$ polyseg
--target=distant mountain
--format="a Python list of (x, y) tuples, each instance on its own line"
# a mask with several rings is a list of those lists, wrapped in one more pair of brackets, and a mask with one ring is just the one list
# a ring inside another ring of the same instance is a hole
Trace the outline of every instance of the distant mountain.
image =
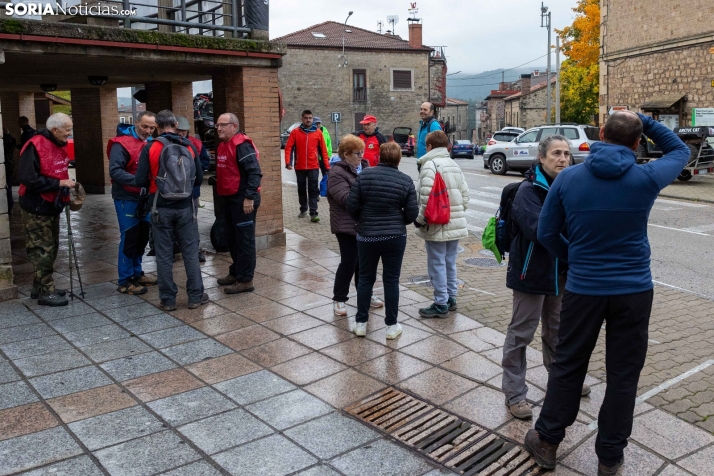
[(120, 107), (124, 106), (125, 107), (131, 107), (132, 101), (131, 97), (119, 97), (117, 98), (118, 106)]
[(460, 73), (447, 77), (447, 93), (448, 97), (468, 101), (481, 101), (488, 96), (491, 90), (498, 89), (498, 85), (502, 80), (502, 72), (506, 82), (512, 82), (518, 80), (521, 74), (525, 74), (532, 73), (536, 70), (540, 71), (544, 79), (546, 67), (523, 67), (503, 72), (503, 69), (488, 71), (476, 74), (464, 73)]

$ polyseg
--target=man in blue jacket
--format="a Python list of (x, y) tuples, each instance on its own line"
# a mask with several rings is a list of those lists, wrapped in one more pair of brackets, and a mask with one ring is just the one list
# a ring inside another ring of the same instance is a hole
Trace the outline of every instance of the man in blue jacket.
[[(429, 133), (438, 130), (442, 130), (435, 116), (435, 108), (432, 102), (424, 102), (420, 108), (420, 127), (418, 133), (416, 153), (417, 160), (427, 153), (426, 146), (426, 138)], [(418, 163), (418, 169), (422, 168)]]
[[(542, 468), (555, 468), (557, 447), (565, 436), (565, 429), (574, 422), (578, 412), (581, 388), (585, 378), (589, 360), (604, 321), (606, 323), (607, 387), (598, 422), (599, 430), (595, 446), (599, 461), (598, 475), (615, 475), (623, 462), (623, 452), (631, 433), (638, 380), (645, 361), (648, 343), (648, 327), (653, 297), (647, 229), (649, 213), (658, 194), (680, 174), (689, 156), (689, 149), (675, 134), (651, 118), (628, 111), (612, 114), (600, 133), (601, 142), (594, 144), (584, 164), (568, 168), (558, 175), (547, 196), (538, 224), (538, 240), (553, 255), (568, 262), (569, 267), (562, 305), (560, 329), (555, 361), (551, 368), (545, 401), (535, 428), (526, 434), (525, 445)], [(636, 165), (635, 151), (643, 132), (659, 146), (664, 154), (662, 158), (643, 165)], [(567, 224), (568, 240), (560, 233)]]

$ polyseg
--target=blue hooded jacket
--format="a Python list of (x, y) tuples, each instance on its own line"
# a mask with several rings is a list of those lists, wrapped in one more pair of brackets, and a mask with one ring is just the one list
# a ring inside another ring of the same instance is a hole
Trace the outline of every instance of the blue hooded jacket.
[[(653, 288), (650, 267), (650, 247), (647, 234), (648, 219), (651, 208), (660, 191), (676, 179), (686, 164), (690, 154), (689, 148), (672, 132), (648, 116), (639, 115), (643, 123), (643, 132), (657, 144), (664, 154), (661, 159), (637, 166), (634, 152), (626, 147), (603, 142), (595, 143), (584, 163), (564, 169), (553, 182), (543, 207), (538, 224), (538, 241), (555, 256), (569, 263), (566, 290), (573, 293), (592, 296), (624, 295), (647, 291)], [(565, 224), (568, 231), (568, 240), (560, 234)]]

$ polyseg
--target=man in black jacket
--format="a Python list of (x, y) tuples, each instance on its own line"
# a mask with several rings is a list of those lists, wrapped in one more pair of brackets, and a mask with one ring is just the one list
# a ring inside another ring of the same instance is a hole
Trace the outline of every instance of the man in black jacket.
[(14, 156), (14, 151), (17, 144), (16, 139), (12, 136), (7, 128), (3, 127), (3, 144), (4, 160), (6, 175), (7, 196), (8, 204), (8, 212), (11, 216), (14, 203), (12, 192), (12, 187), (15, 167)]
[[(555, 178), (570, 163), (570, 144), (564, 136), (553, 135), (542, 140), (538, 149), (538, 159), (527, 175), (527, 179), (520, 185), (513, 202), (510, 214), (518, 232), (513, 238), (509, 252), (509, 263), (507, 273), (507, 287), (513, 290), (513, 312), (504, 343), (502, 365), (503, 369), (502, 388), (506, 397), (506, 405), (515, 418), (532, 419), (532, 410), (526, 402), (528, 388), (526, 384), (526, 349), (533, 339), (539, 323), (542, 323), (541, 339), (544, 366), (548, 372), (554, 359), (559, 327), (562, 295), (564, 289), (567, 264), (552, 256), (538, 241), (537, 236), (539, 215), (550, 186)], [(582, 394), (587, 395), (591, 390), (584, 384)]]
[(216, 123), (216, 129), (221, 142), (216, 152), (216, 185), (218, 195), (223, 196), (228, 247), (233, 261), (227, 277), (218, 279), (218, 285), (230, 285), (224, 290), (227, 295), (254, 291), (253, 280), (256, 263), (255, 230), (255, 222), (257, 210), (260, 204), (260, 186), (262, 175), (259, 163), (259, 152), (251, 139), (239, 130), (239, 122), (236, 116), (230, 112), (221, 115)]
[[(182, 253), (187, 279), (188, 308), (195, 309), (208, 301), (208, 295), (204, 293), (204, 289), (198, 257), (198, 247), (199, 237), (197, 223), (194, 217), (194, 207), (192, 193), (183, 199), (171, 200), (164, 198), (159, 192), (156, 181), (160, 166), (160, 158), (164, 145), (160, 140), (153, 140), (142, 149), (135, 175), (136, 187), (149, 187), (149, 203), (153, 204), (156, 198), (158, 217), (151, 216), (155, 243), (159, 294), (161, 301), (161, 308), (166, 311), (176, 310), (177, 287), (173, 280), (173, 247), (174, 235), (178, 239)], [(163, 110), (156, 115), (156, 123), (160, 138), (185, 147), (193, 157), (196, 175), (193, 186), (199, 186), (204, 178), (198, 152), (188, 140), (179, 136), (176, 131), (177, 119), (171, 111)]]
[(22, 149), (27, 141), (37, 133), (37, 131), (29, 125), (29, 119), (25, 116), (20, 116), (19, 119), (19, 125), (21, 129), (20, 143), (17, 147), (20, 149)]

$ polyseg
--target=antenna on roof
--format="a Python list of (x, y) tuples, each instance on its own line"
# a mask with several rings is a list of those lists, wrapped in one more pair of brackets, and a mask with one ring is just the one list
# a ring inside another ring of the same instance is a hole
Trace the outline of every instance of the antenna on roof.
[(381, 35), (382, 31), (382, 28), (384, 23), (382, 21), (378, 21), (378, 31)]
[(389, 15), (387, 18), (388, 24), (389, 22), (392, 26), (392, 33), (393, 31), (395, 35), (396, 33), (395, 26), (398, 22), (399, 20), (399, 16), (397, 15)]

